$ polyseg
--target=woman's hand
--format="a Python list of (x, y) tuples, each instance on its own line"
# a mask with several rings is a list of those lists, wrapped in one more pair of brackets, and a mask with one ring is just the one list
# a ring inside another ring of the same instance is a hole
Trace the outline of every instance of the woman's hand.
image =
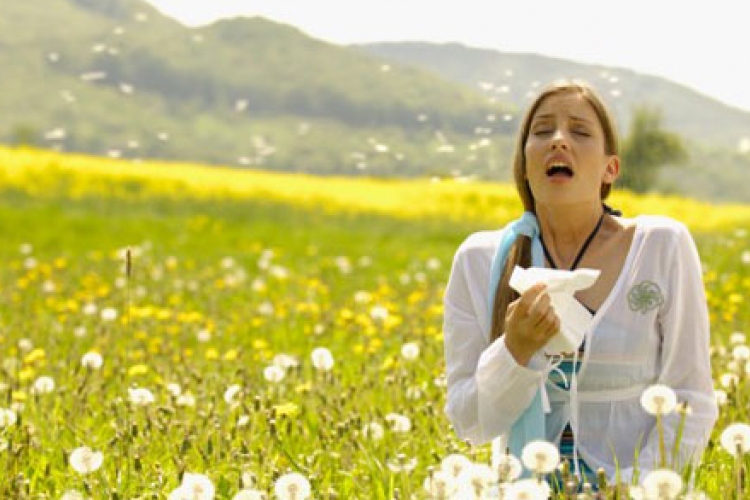
[(541, 283), (531, 287), (515, 301), (508, 306), (505, 322), (505, 343), (509, 351), (520, 365), (526, 366), (534, 353), (546, 344), (560, 329), (560, 321), (551, 305), (551, 300), (546, 291), (546, 285)]

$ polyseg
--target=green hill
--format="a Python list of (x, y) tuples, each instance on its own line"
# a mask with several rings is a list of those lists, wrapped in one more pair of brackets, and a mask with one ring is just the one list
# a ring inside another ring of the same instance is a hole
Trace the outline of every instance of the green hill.
[[(480, 94), (411, 67), (385, 67), (380, 60), (360, 52), (314, 40), (292, 28), (259, 18), (222, 21), (201, 29), (189, 29), (165, 17), (139, 0), (31, 0), (21, 3), (7, 2), (0, 5), (0, 61), (4, 68), (4, 90), (0, 98), (0, 140), (7, 143), (29, 142), (56, 146), (63, 149), (116, 156), (170, 158), (328, 173), (423, 174), (430, 168), (446, 171), (455, 165), (435, 158), (433, 143), (454, 136), (459, 144), (472, 141), (475, 127), (487, 114), (507, 111), (501, 104), (489, 104)], [(430, 116), (429, 125), (419, 118)]]
[(401, 64), (410, 64), (432, 71), (435, 75), (483, 92), (490, 98), (517, 108), (523, 108), (529, 97), (540, 85), (558, 78), (579, 78), (590, 82), (600, 90), (618, 119), (621, 134), (626, 134), (633, 110), (640, 105), (660, 109), (665, 127), (678, 133), (686, 140), (690, 158), (687, 164), (672, 166), (662, 172), (660, 190), (681, 193), (704, 199), (750, 201), (750, 184), (743, 180), (750, 165), (750, 113), (730, 106), (663, 78), (641, 74), (628, 69), (584, 64), (532, 54), (505, 53), (491, 50), (471, 48), (457, 44), (399, 43), (382, 43), (353, 46), (359, 50)]
[(315, 40), (295, 28), (259, 18), (239, 18), (190, 29), (162, 15), (142, 0), (30, 0), (0, 3), (0, 62), (3, 68), (3, 89), (0, 93), (0, 142), (135, 159), (156, 158), (320, 174), (388, 176), (464, 176), (502, 180), (509, 179), (509, 160), (519, 110), (538, 85), (560, 75), (588, 78), (606, 93), (626, 133), (629, 117), (635, 105), (652, 104), (663, 110), (666, 126), (682, 134), (689, 141), (690, 163), (664, 170), (659, 189), (706, 199), (750, 201), (750, 186), (742, 179), (750, 164), (750, 155), (737, 152), (738, 141), (750, 136), (750, 115), (664, 80), (617, 68), (607, 68), (525, 54), (506, 54), (454, 45), (395, 44), (343, 47)]

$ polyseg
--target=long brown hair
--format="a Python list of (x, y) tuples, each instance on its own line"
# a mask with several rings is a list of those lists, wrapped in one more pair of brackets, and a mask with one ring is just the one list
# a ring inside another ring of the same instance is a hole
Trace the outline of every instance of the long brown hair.
[[(525, 147), (530, 131), (532, 121), (536, 112), (544, 100), (550, 96), (565, 93), (574, 93), (580, 95), (590, 103), (596, 113), (603, 130), (605, 143), (605, 153), (609, 155), (617, 155), (619, 150), (618, 136), (614, 119), (595, 90), (586, 83), (578, 80), (553, 82), (543, 89), (528, 108), (521, 122), (513, 157), (513, 171), (515, 183), (525, 211), (535, 212), (535, 201), (526, 177), (526, 168)], [(505, 317), (509, 304), (520, 296), (508, 284), (512, 271), (516, 265), (526, 268), (531, 266), (531, 238), (524, 236), (519, 236), (511, 248), (495, 292), (491, 325), (491, 339), (494, 340), (503, 334), (505, 326)], [(602, 202), (610, 195), (611, 184), (603, 183), (601, 187), (601, 196)]]

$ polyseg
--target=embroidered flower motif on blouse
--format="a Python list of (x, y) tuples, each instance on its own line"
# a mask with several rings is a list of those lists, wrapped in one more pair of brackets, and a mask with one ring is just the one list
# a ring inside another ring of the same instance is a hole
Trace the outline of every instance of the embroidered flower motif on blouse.
[(645, 280), (633, 286), (628, 294), (628, 300), (630, 309), (635, 312), (640, 312), (643, 314), (655, 309), (664, 303), (664, 296), (659, 286), (654, 282), (649, 280)]

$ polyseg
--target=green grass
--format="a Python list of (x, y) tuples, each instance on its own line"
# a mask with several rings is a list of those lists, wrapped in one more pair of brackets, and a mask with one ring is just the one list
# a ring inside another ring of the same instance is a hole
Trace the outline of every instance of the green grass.
[[(132, 197), (127, 199), (88, 195), (74, 200), (61, 193), (41, 198), (6, 189), (0, 191), (0, 360), (0, 409), (23, 403), (17, 423), (0, 431), (0, 498), (57, 498), (74, 488), (93, 498), (165, 498), (185, 471), (207, 474), (217, 487), (217, 498), (231, 498), (238, 490), (241, 473), (253, 473), (258, 487), (272, 496), (273, 481), (282, 473), (296, 470), (311, 479), (315, 498), (390, 498), (420, 495), (424, 478), (448, 453), (461, 452), (486, 461), (488, 449), (470, 450), (455, 438), (442, 411), (444, 399), (440, 303), (454, 250), (467, 234), (480, 228), (474, 223), (439, 222), (434, 219), (404, 221), (376, 215), (338, 213), (249, 199)], [(731, 332), (747, 329), (750, 266), (741, 263), (741, 253), (750, 247), (747, 233), (707, 233), (697, 237), (706, 268), (715, 344), (723, 345)], [(698, 485), (714, 497), (732, 482), (732, 460), (713, 443), (698, 476)], [(748, 422), (746, 374), (743, 369), (739, 391), (731, 392), (714, 435), (732, 421)], [(68, 453), (84, 445), (104, 452), (102, 468), (82, 477), (68, 465)], [(277, 385), (264, 380), (263, 371), (280, 352), (292, 355), (300, 361)], [(309, 355), (318, 346), (329, 347), (336, 361), (332, 372), (316, 372)], [(157, 402), (139, 408), (128, 402), (128, 387), (150, 388)], [(388, 429), (385, 416), (391, 412), (409, 416), (413, 429), (403, 434)], [(165, 384), (176, 383), (196, 398), (195, 407), (178, 406)], [(99, 372), (82, 369), (80, 357), (91, 349), (102, 353), (105, 365)], [(46, 374), (57, 384), (52, 394), (32, 394), (33, 381)], [(402, 344), (414, 341), (421, 347), (419, 359), (409, 363), (399, 356)], [(372, 421), (387, 427), (383, 440), (365, 438), (361, 428)], [(418, 460), (412, 472), (391, 472), (400, 454)], [(133, 248), (132, 275), (127, 279), (119, 249)], [(727, 370), (729, 356), (717, 354), (713, 362), (717, 377)], [(223, 397), (232, 383), (243, 387), (232, 406)], [(118, 311), (117, 321), (103, 321), (99, 311), (110, 306)], [(389, 314), (385, 321), (371, 317), (373, 306), (384, 306)], [(360, 290), (370, 293), (369, 303), (354, 300)], [(19, 252), (23, 243), (34, 245), (30, 256)], [(84, 305), (95, 303), (98, 313), (86, 315)], [(202, 329), (211, 332), (208, 342), (197, 339)], [(34, 256), (36, 267), (27, 269), (27, 258)], [(31, 347), (19, 348), (20, 339), (28, 339)]]

